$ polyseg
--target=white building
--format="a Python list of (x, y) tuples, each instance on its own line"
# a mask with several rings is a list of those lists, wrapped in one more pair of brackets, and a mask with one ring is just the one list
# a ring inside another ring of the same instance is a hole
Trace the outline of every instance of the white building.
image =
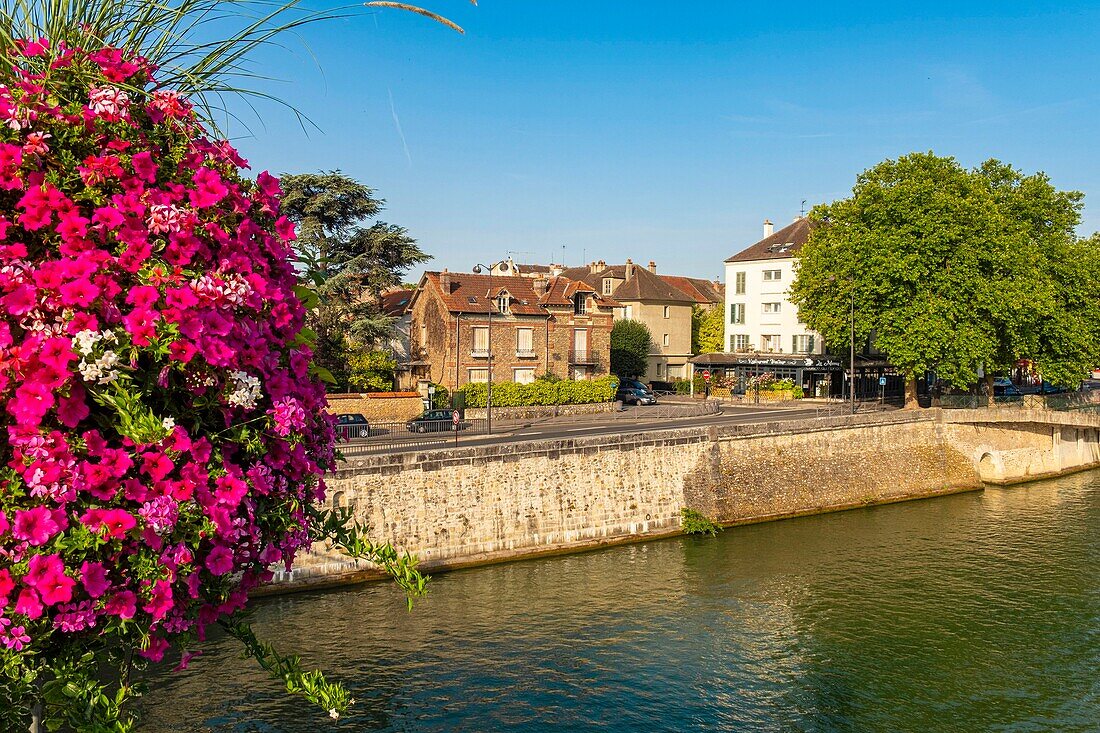
[(774, 232), (771, 221), (764, 221), (764, 238), (725, 260), (725, 347), (729, 353), (804, 354), (822, 354), (824, 350), (823, 340), (799, 320), (796, 307), (789, 300), (789, 289), (794, 278), (794, 256), (808, 239), (811, 227), (808, 219), (802, 216), (784, 228)]

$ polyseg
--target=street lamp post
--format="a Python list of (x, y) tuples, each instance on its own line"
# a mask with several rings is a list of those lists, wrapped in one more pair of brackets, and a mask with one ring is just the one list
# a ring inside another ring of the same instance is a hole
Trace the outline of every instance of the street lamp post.
[[(850, 293), (850, 357), (849, 380), (849, 393), (851, 414), (856, 414), (856, 409), (855, 384), (856, 384), (855, 363), (855, 319), (854, 321), (855, 294), (854, 283), (850, 280), (845, 280), (845, 282), (852, 286)], [(830, 275), (827, 279), (828, 282), (835, 283), (839, 281), (836, 275)]]
[(476, 263), (473, 268), (474, 274), (480, 274), (482, 268), (487, 269), (489, 282), (487, 298), (488, 306), (488, 348), (487, 352), (488, 364), (487, 399), (486, 405), (487, 425), (487, 434), (491, 434), (492, 424), (492, 394), (493, 372), (492, 329), (493, 296), (492, 291), (492, 274), (495, 264), (491, 267)]
[(851, 414), (856, 414), (855, 383), (855, 367), (854, 363), (855, 355), (855, 330), (854, 315), (855, 293), (853, 288), (851, 294), (850, 327), (851, 325), (850, 338), (850, 361), (851, 383), (850, 387), (851, 397)]

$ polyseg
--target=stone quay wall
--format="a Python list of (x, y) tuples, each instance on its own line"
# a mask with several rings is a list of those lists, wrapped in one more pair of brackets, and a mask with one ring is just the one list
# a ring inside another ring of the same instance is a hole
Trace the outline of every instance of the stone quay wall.
[[(568, 415), (597, 414), (614, 412), (621, 408), (618, 402), (612, 402), (534, 406), (521, 406), (493, 407), (493, 419), (498, 420), (518, 420), (535, 419)], [(465, 415), (466, 419), (484, 419), (487, 415), (486, 408), (465, 408)]]
[(416, 392), (389, 392), (385, 393), (334, 393), (328, 395), (329, 406), (328, 411), (333, 414), (350, 413), (361, 413), (371, 422), (405, 421), (422, 413), (424, 409), (423, 398)]
[[(1082, 413), (935, 409), (720, 427), (695, 427), (654, 432), (495, 445), (353, 458), (328, 480), (331, 504), (350, 507), (370, 527), (372, 536), (418, 556), (425, 570), (484, 563), (549, 552), (564, 552), (679, 533), (681, 507), (696, 509), (728, 526), (977, 489), (985, 482), (1008, 483), (1037, 479), (1100, 465), (1100, 416)], [(275, 587), (338, 584), (377, 575), (372, 572), (318, 546), (291, 573), (276, 576)]]

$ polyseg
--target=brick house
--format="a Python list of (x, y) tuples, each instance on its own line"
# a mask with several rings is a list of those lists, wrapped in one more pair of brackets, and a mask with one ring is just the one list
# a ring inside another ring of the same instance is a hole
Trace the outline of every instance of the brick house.
[[(451, 389), (472, 382), (487, 382), (489, 375), (489, 356), (491, 350), (493, 382), (530, 382), (547, 371), (565, 379), (586, 379), (608, 373), (613, 312), (619, 304), (587, 284), (562, 277), (496, 276), (443, 271), (424, 273), (409, 303), (411, 350), (416, 358), (412, 361), (414, 377), (433, 381)], [(492, 316), (490, 351), (490, 312)]]

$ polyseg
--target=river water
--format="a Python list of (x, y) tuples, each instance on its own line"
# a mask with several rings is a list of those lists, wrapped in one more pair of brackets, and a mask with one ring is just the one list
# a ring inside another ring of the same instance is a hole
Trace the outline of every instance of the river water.
[[(730, 529), (715, 539), (678, 538), (449, 573), (432, 579), (430, 595), (408, 613), (396, 590), (384, 584), (267, 600), (259, 604), (256, 627), (261, 636), (350, 684), (359, 703), (336, 731), (882, 731), (1100, 731), (1100, 472), (1040, 483)], [(332, 729), (326, 715), (287, 695), (238, 654), (235, 641), (216, 638), (186, 672), (156, 677), (144, 711), (143, 731), (312, 731)]]

